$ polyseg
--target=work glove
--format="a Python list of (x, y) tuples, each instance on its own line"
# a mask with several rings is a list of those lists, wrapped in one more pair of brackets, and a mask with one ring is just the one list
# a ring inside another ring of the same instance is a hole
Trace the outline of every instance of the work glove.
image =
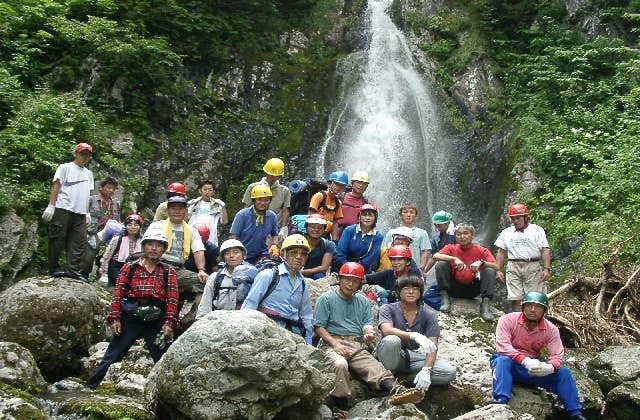
[(53, 205), (48, 205), (44, 211), (42, 215), (42, 219), (47, 223), (51, 221), (53, 217), (55, 210), (55, 206)]
[(85, 217), (87, 227), (88, 226), (91, 224), (91, 220), (92, 220), (91, 216), (88, 212)]
[(423, 367), (420, 372), (418, 372), (414, 379), (414, 383), (416, 388), (426, 391), (428, 390), (431, 384), (431, 373), (432, 367)]
[(214, 203), (219, 205), (220, 207), (224, 207), (226, 206), (225, 202), (221, 201), (223, 200), (218, 199), (214, 199), (213, 201)]
[(283, 226), (279, 231), (278, 236), (281, 238), (285, 238), (287, 237), (289, 232), (288, 233), (288, 228), (287, 226)]
[(280, 255), (280, 251), (277, 245), (274, 244), (273, 246), (272, 244), (268, 251), (272, 258), (278, 258)]
[(537, 359), (526, 357), (521, 363), (527, 370), (530, 375), (532, 374), (532, 370), (541, 364), (541, 362)]
[(437, 346), (428, 338), (422, 334), (415, 332), (411, 332), (410, 335), (411, 340), (415, 342), (424, 350), (425, 354), (432, 353), (437, 350)]
[(529, 374), (532, 376), (546, 376), (554, 373), (555, 369), (553, 365), (552, 365), (548, 363), (542, 362), (540, 363), (534, 367), (529, 370)]

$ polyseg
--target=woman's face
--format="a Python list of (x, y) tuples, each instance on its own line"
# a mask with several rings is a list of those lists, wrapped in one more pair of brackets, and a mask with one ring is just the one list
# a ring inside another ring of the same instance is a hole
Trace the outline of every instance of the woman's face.
[(226, 264), (229, 269), (234, 268), (242, 263), (244, 256), (242, 250), (239, 248), (230, 248), (224, 252), (224, 256), (223, 257)]
[(137, 222), (133, 221), (129, 221), (126, 225), (126, 230), (128, 235), (136, 235), (138, 234), (140, 230), (140, 226)]

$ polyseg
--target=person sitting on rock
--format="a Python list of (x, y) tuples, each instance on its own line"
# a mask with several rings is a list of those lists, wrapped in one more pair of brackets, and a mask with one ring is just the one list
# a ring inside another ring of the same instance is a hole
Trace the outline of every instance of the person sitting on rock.
[[(558, 328), (545, 318), (549, 305), (547, 296), (543, 292), (533, 291), (524, 295), (521, 305), (522, 312), (513, 312), (502, 316), (498, 321), (496, 331), (496, 352), (490, 359), (493, 381), (493, 404), (507, 404), (511, 397), (512, 384), (516, 383), (543, 388), (557, 395), (571, 419), (586, 420), (583, 414), (576, 384), (569, 369), (562, 366), (564, 350)], [(541, 357), (541, 349), (546, 349), (547, 357)]]
[(424, 289), (424, 283), (420, 275), (404, 275), (397, 279), (395, 291), (399, 301), (381, 307), (378, 321), (380, 330), (384, 336), (376, 348), (375, 356), (385, 367), (393, 372), (410, 373), (416, 374), (414, 381), (417, 388), (427, 391), (431, 385), (446, 385), (456, 378), (456, 369), (447, 362), (436, 358), (438, 340), (440, 333), (440, 329), (435, 311), (425, 305), (419, 305)]
[(301, 271), (306, 262), (310, 249), (309, 245), (305, 237), (299, 234), (294, 234), (286, 237), (282, 244), (282, 250), (284, 262), (272, 269), (266, 269), (259, 272), (243, 304), (241, 309), (251, 309), (260, 311), (288, 330), (303, 337), (308, 344), (312, 343), (312, 329), (313, 313), (310, 294)]
[(121, 360), (138, 338), (143, 338), (154, 362), (158, 361), (166, 349), (166, 340), (171, 340), (177, 321), (178, 283), (175, 271), (171, 266), (161, 263), (160, 259), (168, 245), (168, 238), (162, 230), (148, 228), (142, 239), (142, 251), (144, 256), (135, 261), (124, 265), (118, 278), (107, 318), (113, 337), (98, 367), (86, 384), (94, 390), (102, 381), (110, 365)]
[(348, 261), (357, 262), (361, 264), (364, 268), (366, 273), (371, 273), (378, 267), (381, 247), (384, 236), (375, 228), (378, 217), (378, 208), (372, 204), (365, 204), (360, 209), (358, 217), (358, 224), (349, 226), (344, 230), (338, 243), (336, 254), (336, 263), (340, 266)]
[(365, 275), (365, 282), (370, 285), (379, 285), (384, 289), (386, 296), (381, 296), (380, 292), (377, 297), (384, 297), (388, 298), (388, 302), (394, 302), (397, 300), (396, 287), (397, 279), (405, 275), (413, 275), (421, 277), (422, 273), (417, 267), (412, 259), (411, 249), (405, 245), (396, 245), (390, 248), (388, 255), (391, 261), (392, 268), (375, 273)]
[(303, 276), (309, 278), (316, 280), (324, 277), (330, 268), (336, 251), (336, 247), (334, 242), (324, 238), (327, 227), (327, 222), (323, 215), (317, 214), (313, 214), (308, 216), (305, 222), (305, 226), (306, 232), (305, 237), (308, 241), (311, 249), (306, 263), (302, 271)]
[[(380, 271), (392, 268), (390, 259), (389, 258), (389, 250), (396, 245), (404, 245), (411, 248), (411, 244), (413, 241), (413, 232), (411, 228), (404, 226), (403, 226), (390, 230), (389, 234), (391, 235), (391, 243), (386, 247), (382, 247), (380, 253), (380, 259), (378, 267), (376, 271)], [(415, 266), (417, 266), (413, 260)]]
[(325, 191), (320, 191), (314, 194), (310, 199), (308, 211), (309, 215), (318, 213), (325, 217), (326, 220), (332, 223), (331, 233), (330, 238), (336, 242), (339, 235), (339, 220), (343, 218), (342, 203), (339, 197), (344, 191), (349, 182), (347, 173), (343, 171), (335, 171), (330, 174), (327, 180), (328, 189)]
[(366, 344), (374, 340), (376, 334), (373, 325), (373, 314), (369, 300), (362, 293), (356, 293), (364, 277), (364, 268), (356, 262), (347, 262), (341, 266), (339, 273), (339, 286), (337, 290), (331, 290), (321, 295), (316, 303), (314, 323), (315, 332), (320, 338), (318, 348), (324, 351), (334, 363), (335, 377), (334, 389), (330, 392), (334, 403), (334, 418), (345, 418), (351, 394), (350, 381), (350, 370), (376, 390), (384, 390), (390, 393), (389, 404), (418, 403), (424, 398), (424, 391), (415, 389), (409, 390), (397, 383), (392, 373), (366, 349)]
[(433, 259), (437, 261), (435, 269), (441, 300), (440, 312), (448, 312), (450, 308), (449, 296), (472, 299), (479, 295), (482, 297), (480, 309), (480, 315), (483, 320), (488, 322), (493, 320), (490, 310), (490, 302), (494, 293), (496, 270), (500, 270), (488, 248), (472, 243), (475, 229), (471, 224), (460, 224), (455, 228), (456, 244), (447, 245), (434, 255)]
[(235, 310), (240, 308), (251, 286), (258, 271), (253, 265), (245, 261), (246, 250), (242, 243), (235, 239), (228, 239), (221, 244), (220, 251), (223, 261), (218, 266), (218, 270), (209, 277), (205, 286), (204, 291), (196, 316), (196, 320), (202, 318), (208, 313), (214, 310)]

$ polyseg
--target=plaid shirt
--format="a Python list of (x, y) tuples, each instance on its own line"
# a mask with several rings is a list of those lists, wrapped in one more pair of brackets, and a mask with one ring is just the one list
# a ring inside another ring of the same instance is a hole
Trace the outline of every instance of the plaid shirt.
[[(110, 324), (117, 320), (120, 320), (121, 314), (121, 309), (120, 302), (123, 297), (141, 299), (154, 299), (163, 301), (165, 304), (165, 313), (164, 324), (174, 328), (177, 323), (177, 307), (179, 295), (178, 290), (178, 285), (176, 273), (172, 267), (168, 266), (167, 291), (164, 290), (164, 268), (162, 264), (157, 264), (152, 272), (148, 272), (146, 268), (142, 265), (142, 258), (128, 264), (123, 265), (116, 283), (116, 289), (114, 292), (107, 320)], [(133, 269), (134, 271), (130, 285), (128, 281), (129, 273)]]

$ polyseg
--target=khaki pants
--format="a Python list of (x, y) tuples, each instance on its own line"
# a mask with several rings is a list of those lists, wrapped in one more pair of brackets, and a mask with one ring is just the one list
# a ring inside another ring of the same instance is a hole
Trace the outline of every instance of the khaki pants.
[(178, 285), (179, 293), (181, 294), (185, 293), (202, 294), (204, 290), (204, 285), (200, 282), (197, 274), (184, 268), (175, 268)]
[(394, 375), (381, 364), (372, 354), (367, 351), (365, 346), (361, 341), (361, 337), (332, 336), (332, 337), (353, 351), (351, 357), (347, 359), (337, 353), (329, 346), (320, 339), (318, 348), (324, 351), (334, 363), (335, 375), (336, 375), (334, 388), (329, 395), (340, 398), (346, 398), (351, 396), (350, 379), (349, 370), (353, 371), (362, 380), (375, 389), (380, 390), (380, 383), (386, 379), (393, 379)]
[(537, 291), (546, 292), (546, 286), (542, 280), (542, 267), (538, 261), (531, 262), (525, 261), (508, 261), (506, 269), (506, 282), (508, 294), (508, 300), (521, 300), (526, 292)]

